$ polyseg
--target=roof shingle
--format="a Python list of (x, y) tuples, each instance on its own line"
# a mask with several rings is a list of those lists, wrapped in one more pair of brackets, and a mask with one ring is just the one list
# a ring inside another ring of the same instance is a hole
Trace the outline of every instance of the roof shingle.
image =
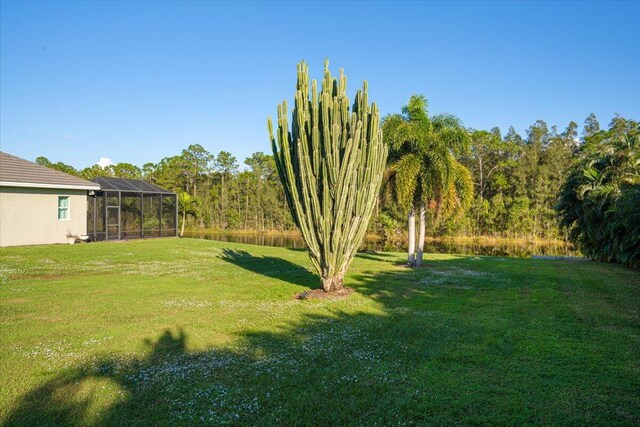
[(52, 169), (37, 164), (8, 154), (0, 151), (0, 185), (5, 186), (12, 186), (43, 188), (70, 188), (92, 190), (99, 190), (100, 186), (98, 184)]

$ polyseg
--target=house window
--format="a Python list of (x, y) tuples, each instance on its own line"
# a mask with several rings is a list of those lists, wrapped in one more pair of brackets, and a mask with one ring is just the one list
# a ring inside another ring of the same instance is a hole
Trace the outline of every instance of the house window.
[(68, 220), (69, 218), (69, 197), (67, 196), (59, 196), (58, 199), (58, 219), (61, 220)]

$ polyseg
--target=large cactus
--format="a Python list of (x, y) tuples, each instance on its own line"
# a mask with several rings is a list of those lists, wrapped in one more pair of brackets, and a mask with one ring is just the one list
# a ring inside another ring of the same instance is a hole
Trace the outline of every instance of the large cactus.
[(327, 292), (342, 289), (343, 278), (364, 236), (379, 190), (388, 151), (382, 140), (382, 133), (379, 127), (379, 112), (375, 103), (368, 105), (367, 81), (357, 93), (351, 112), (346, 91), (346, 78), (341, 68), (339, 80), (332, 77), (327, 59), (325, 63), (324, 77), (320, 94), (315, 79), (311, 83), (311, 95), (309, 91), (308, 65), (303, 61), (297, 65), (297, 87), (290, 132), (286, 100), (278, 108), (277, 141), (274, 136), (272, 120), (268, 118), (268, 128), (278, 172), (284, 188), (289, 207), (307, 245), (311, 260), (321, 278), (323, 289)]

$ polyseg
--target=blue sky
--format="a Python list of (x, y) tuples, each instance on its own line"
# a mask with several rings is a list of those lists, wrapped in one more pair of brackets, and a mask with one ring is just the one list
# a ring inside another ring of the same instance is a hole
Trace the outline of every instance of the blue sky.
[(189, 144), (200, 144), (213, 153), (229, 150), (242, 162), (250, 153), (270, 150), (265, 124), (267, 115), (275, 115), (277, 102), (293, 98), (297, 61), (308, 61), (312, 78), (321, 78), (323, 59), (329, 56), (333, 73), (344, 67), (351, 97), (365, 78), (369, 80), (370, 99), (377, 101), (383, 114), (398, 112), (411, 94), (422, 93), (429, 99), (431, 113), (450, 112), (459, 116), (467, 127), (488, 129), (497, 125), (505, 132), (511, 124), (522, 134), (537, 118), (564, 128), (571, 119), (581, 124), (591, 111), (606, 125), (614, 114), (640, 119), (640, 2), (443, 3), (391, 2), (320, 3), (118, 2), (1, 1), (0, 104), (0, 149), (32, 161), (40, 155), (83, 168), (104, 157), (139, 165), (178, 153)]

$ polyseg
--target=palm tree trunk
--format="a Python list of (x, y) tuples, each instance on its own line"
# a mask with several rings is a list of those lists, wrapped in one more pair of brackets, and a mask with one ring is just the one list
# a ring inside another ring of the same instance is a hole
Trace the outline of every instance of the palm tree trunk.
[(180, 237), (183, 237), (185, 227), (186, 217), (186, 207), (183, 212), (183, 219), (181, 228)]
[(421, 266), (422, 264), (425, 237), (426, 215), (426, 208), (424, 204), (421, 204), (419, 214), (419, 233), (417, 245), (417, 251), (416, 266)]
[(408, 234), (409, 232), (408, 241), (408, 264), (411, 268), (415, 266), (415, 208), (412, 207), (409, 213), (408, 218)]

